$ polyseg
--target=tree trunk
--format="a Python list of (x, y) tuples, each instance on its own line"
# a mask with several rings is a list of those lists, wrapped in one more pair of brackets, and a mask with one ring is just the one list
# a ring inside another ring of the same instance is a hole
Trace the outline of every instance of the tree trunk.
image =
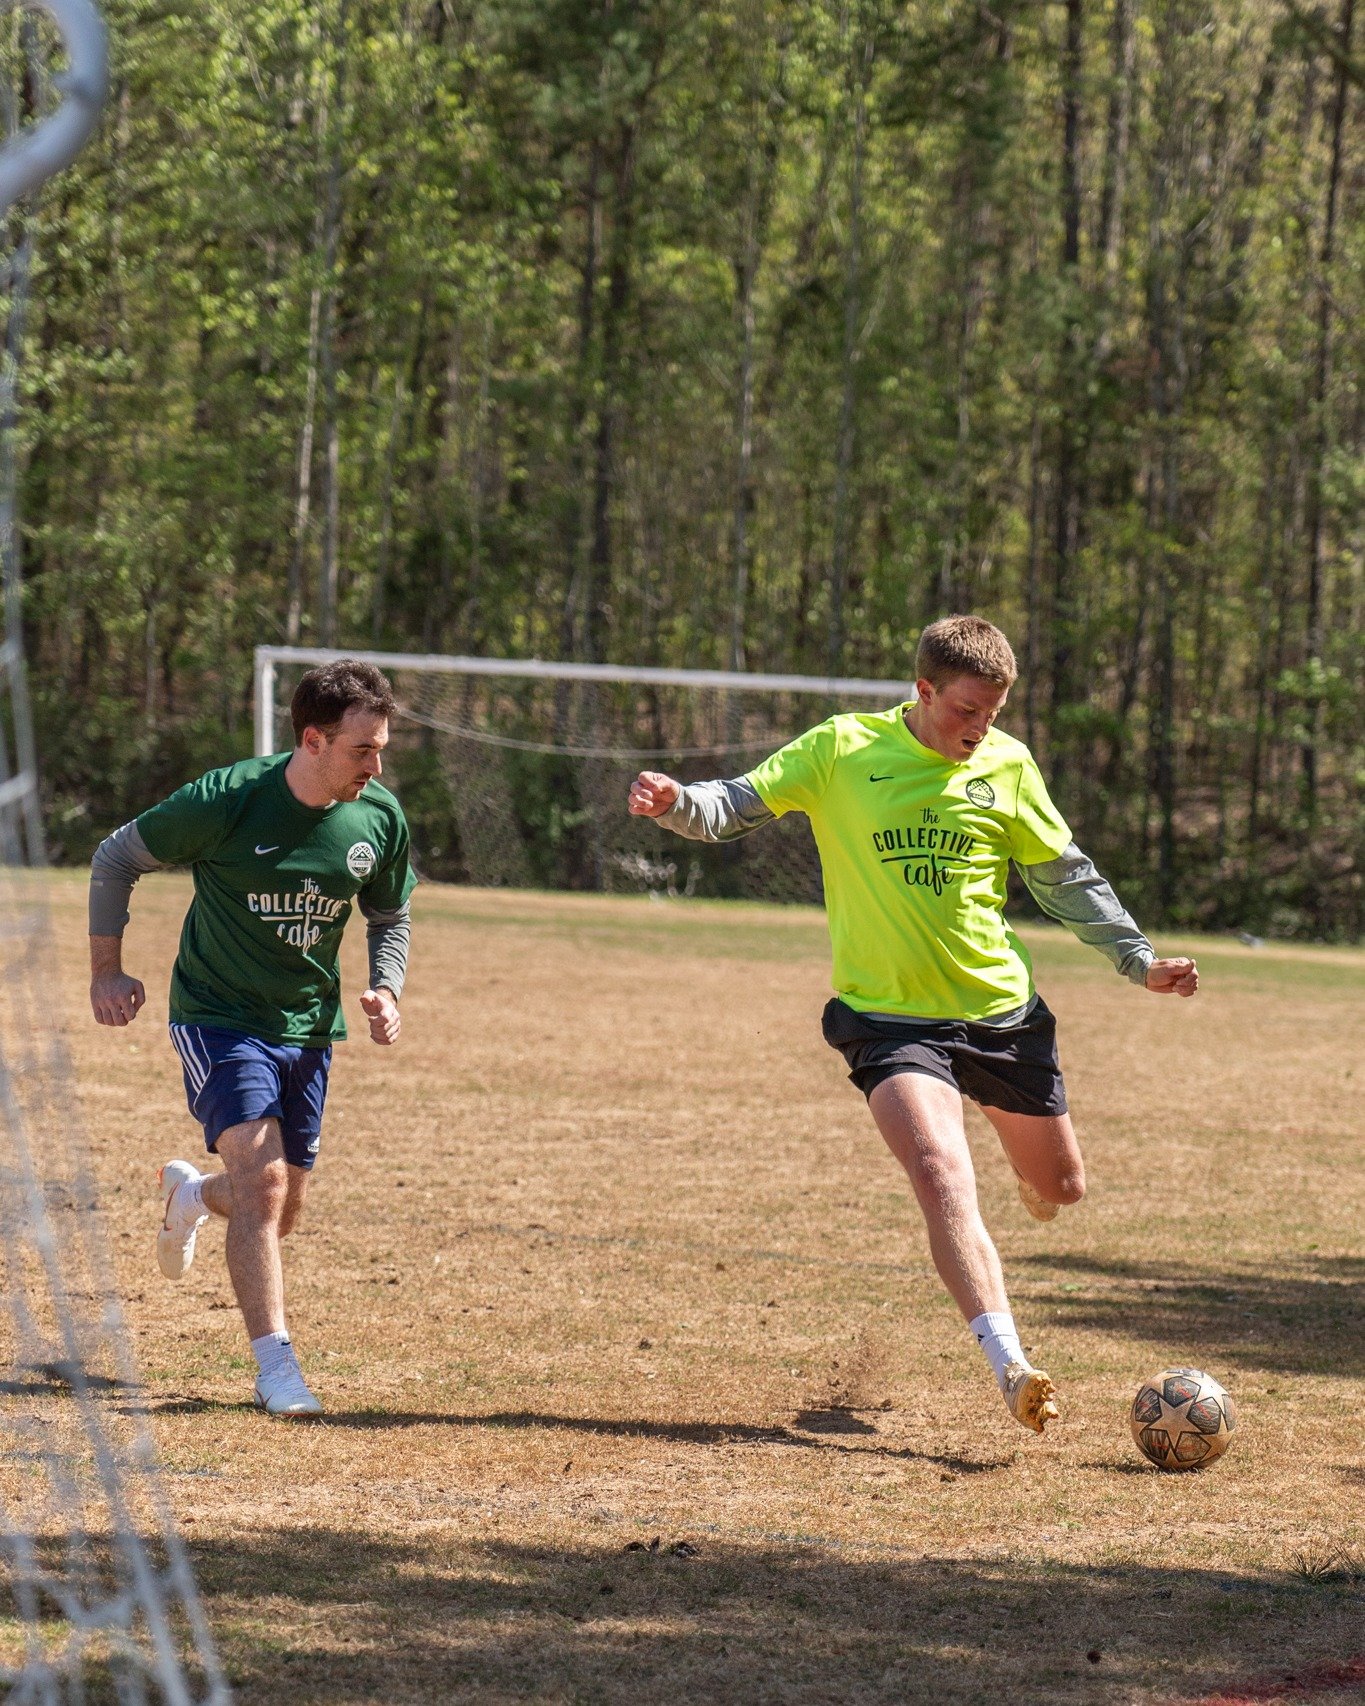
[(1025, 740), (1031, 751), (1036, 748), (1038, 695), (1037, 682), (1040, 653), (1041, 623), (1041, 565), (1044, 524), (1044, 501), (1042, 467), (1043, 442), (1041, 409), (1036, 394), (1031, 409), (1029, 456), (1029, 487), (1028, 542), (1024, 596), (1025, 612), (1024, 698), (1025, 702)]
[[(584, 199), (585, 241), (578, 288), (578, 334), (574, 381), (569, 389), (569, 476), (566, 486), (563, 523), (564, 559), (564, 591), (560, 624), (560, 656), (565, 659), (574, 657), (580, 624), (579, 607), (582, 578), (582, 492), (587, 463), (584, 444), (592, 385), (591, 380), (595, 336), (601, 230), (601, 189), (602, 151), (599, 139), (594, 137), (590, 147)], [(567, 686), (561, 685), (556, 691), (561, 710), (567, 710)]]
[(302, 627), (304, 559), (310, 520), (313, 449), (317, 385), (321, 292), (320, 286), (315, 286), (311, 293), (306, 367), (305, 398), (296, 469), (293, 540), (288, 582), (286, 628), (287, 641), (291, 645), (299, 644)]
[(377, 646), (381, 643), (386, 617), (387, 589), (392, 551), (394, 483), (398, 444), (402, 424), (405, 395), (405, 370), (403, 362), (395, 362), (393, 390), (381, 478), (380, 509), (380, 525), (371, 598), (371, 630), (373, 643)]
[(611, 596), (612, 558), (611, 505), (614, 494), (626, 311), (630, 293), (633, 262), (637, 136), (635, 125), (624, 126), (615, 173), (611, 251), (603, 316), (601, 397), (594, 443), (591, 540), (583, 602), (583, 654), (587, 661), (601, 661), (606, 652), (606, 633)]
[(338, 0), (334, 40), (332, 115), (329, 138), (324, 219), (324, 271), (320, 342), (320, 365), (323, 394), (325, 449), (325, 522), (318, 591), (318, 635), (321, 646), (335, 645), (339, 591), (340, 467), (336, 332), (338, 287), (337, 266), (341, 220), (342, 158), (347, 60), (347, 28), (349, 0)]
[(1179, 547), (1183, 531), (1182, 456), (1183, 417), (1190, 376), (1187, 335), (1188, 204), (1192, 139), (1198, 120), (1181, 68), (1185, 38), (1178, 19), (1167, 18), (1160, 36), (1158, 76), (1163, 78), (1162, 96), (1153, 113), (1157, 136), (1153, 175), (1148, 302), (1149, 344), (1151, 359), (1150, 403), (1156, 442), (1155, 464), (1160, 501), (1153, 518), (1158, 524), (1152, 702), (1149, 740), (1150, 782), (1158, 813), (1158, 892), (1163, 913), (1168, 916), (1175, 902), (1178, 877), (1175, 827), (1177, 798), (1175, 645)]
[[(851, 543), (852, 480), (856, 427), (857, 350), (861, 300), (862, 225), (868, 89), (875, 50), (875, 39), (862, 28), (861, 0), (851, 0), (859, 15), (851, 33), (848, 56), (849, 86), (853, 117), (853, 144), (847, 236), (844, 257), (843, 328), (840, 408), (836, 455), (826, 671), (832, 678), (842, 673), (845, 642), (845, 603)], [(846, 8), (845, 27), (849, 27)]]
[(469, 482), (470, 496), (470, 557), (460, 639), (461, 648), (476, 652), (482, 644), (483, 552), (484, 515), (487, 498), (487, 444), (493, 353), (494, 297), (491, 293), (486, 304), (482, 330), (477, 400)]
[[(310, 522), (323, 280), (316, 281), (310, 293), (308, 333), (305, 369), (305, 394), (296, 465), (293, 538), (286, 600), (286, 639), (291, 646), (299, 643), (302, 633), (304, 598), (304, 568)], [(331, 125), (330, 77), (323, 73), (315, 130), (320, 157), (324, 152)], [(313, 230), (313, 253), (315, 257), (324, 252), (326, 235), (326, 198), (317, 205)], [(315, 22), (314, 30), (321, 58), (321, 29)]]
[(746, 241), (746, 256), (740, 271), (740, 291), (737, 309), (740, 331), (740, 352), (736, 432), (737, 460), (733, 526), (733, 568), (728, 666), (731, 671), (743, 671), (746, 661), (745, 642), (750, 570), (749, 525), (755, 502), (753, 477), (754, 315), (753, 288), (757, 265), (756, 247), (751, 236)]
[(1078, 632), (1076, 575), (1080, 533), (1083, 442), (1082, 414), (1086, 406), (1082, 393), (1079, 322), (1081, 201), (1080, 168), (1080, 133), (1083, 32), (1083, 0), (1066, 0), (1066, 36), (1062, 65), (1063, 112), (1062, 183), (1063, 236), (1060, 285), (1065, 299), (1058, 442), (1054, 486), (1054, 538), (1051, 623), (1051, 778), (1054, 789), (1064, 788), (1074, 738), (1067, 723), (1077, 696), (1075, 675)]
[(1099, 228), (1097, 239), (1106, 294), (1111, 296), (1118, 273), (1122, 235), (1134, 85), (1136, 0), (1115, 0), (1111, 34), (1112, 64)]
[(739, 362), (736, 413), (736, 482), (732, 530), (733, 562), (728, 667), (733, 671), (743, 670), (746, 662), (746, 634), (750, 573), (749, 525), (756, 505), (753, 469), (753, 433), (755, 390), (755, 290), (766, 243), (776, 180), (784, 96), (787, 42), (783, 40), (776, 83), (763, 104), (763, 139), (756, 166), (751, 163), (743, 215), (741, 251), (736, 267)]
[[(1342, 0), (1337, 29), (1339, 52), (1331, 112), (1331, 151), (1317, 277), (1317, 347), (1312, 394), (1313, 446), (1308, 488), (1306, 631), (1306, 661), (1312, 673), (1321, 668), (1324, 638), (1324, 589), (1326, 534), (1324, 523), (1324, 476), (1332, 439), (1329, 417), (1334, 351), (1332, 286), (1341, 185), (1343, 144), (1350, 93), (1349, 71), (1353, 29), (1354, 0)], [(1317, 812), (1319, 784), (1318, 750), (1323, 732), (1323, 700), (1317, 681), (1310, 676), (1305, 685), (1309, 698), (1309, 726), (1300, 750), (1304, 808), (1310, 820)]]

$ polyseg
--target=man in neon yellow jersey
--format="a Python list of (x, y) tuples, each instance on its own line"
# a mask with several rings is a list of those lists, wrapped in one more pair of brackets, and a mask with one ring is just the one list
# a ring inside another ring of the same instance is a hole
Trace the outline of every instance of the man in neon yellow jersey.
[(1011, 1415), (1038, 1433), (1058, 1413), (1052, 1381), (1026, 1357), (1011, 1314), (998, 1255), (982, 1220), (963, 1120), (963, 1096), (976, 1100), (1000, 1136), (1028, 1212), (1045, 1221), (1084, 1195), (1084, 1169), (1058, 1061), (1054, 1017), (1034, 988), (1029, 955), (1003, 915), (1011, 859), (1042, 909), (1106, 955), (1121, 974), (1153, 993), (1193, 996), (1199, 983), (1192, 958), (1160, 958), (1071, 836), (1026, 746), (993, 727), (1018, 673), (1006, 635), (979, 617), (957, 615), (933, 623), (922, 635), (916, 656), (917, 699), (885, 711), (838, 715), (805, 733), (742, 778), (683, 786), (661, 773), (642, 772), (631, 789), (629, 809), (694, 840), (727, 840), (794, 809), (810, 817), (823, 868), (836, 994), (823, 1013), (824, 1038), (840, 1051), (886, 1143), (909, 1176), (926, 1221), (935, 1266), (989, 1361)]

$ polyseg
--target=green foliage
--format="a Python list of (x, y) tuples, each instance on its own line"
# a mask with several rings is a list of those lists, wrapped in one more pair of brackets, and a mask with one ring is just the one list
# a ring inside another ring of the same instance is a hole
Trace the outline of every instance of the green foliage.
[[(899, 677), (917, 628), (947, 608), (974, 608), (1005, 624), (1031, 665), (1006, 718), (1039, 749), (1078, 835), (1153, 913), (1216, 925), (1359, 934), (1365, 501), (1365, 248), (1356, 90), (1332, 187), (1338, 12), (1328, 6), (1312, 33), (1244, 0), (1084, 8), (1074, 64), (1063, 52), (1063, 8), (770, 0), (461, 1), (257, 0), (190, 8), (111, 0), (116, 85), (100, 138), (36, 213), (37, 266), (23, 386), (26, 601), (53, 843), (71, 858), (160, 790), (245, 749), (252, 645), (319, 635), (332, 519), (340, 643), (694, 665), (728, 664), (737, 634), (748, 668), (825, 669), (839, 513), (845, 517), (844, 667)], [(518, 799), (530, 858), (541, 881), (592, 884), (593, 849), (554, 765), (528, 762)], [(432, 871), (461, 873), (453, 814), (429, 752), (404, 775)], [(1076, 256), (1066, 258), (1064, 210), (1075, 193)]]

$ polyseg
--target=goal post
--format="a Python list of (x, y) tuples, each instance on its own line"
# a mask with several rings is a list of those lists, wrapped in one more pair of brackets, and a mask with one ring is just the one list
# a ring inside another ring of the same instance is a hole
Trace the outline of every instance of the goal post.
[(742, 840), (713, 847), (682, 841), (648, 820), (630, 818), (624, 806), (631, 778), (641, 769), (659, 769), (686, 781), (741, 775), (807, 728), (836, 712), (872, 703), (888, 706), (913, 695), (912, 683), (896, 681), (262, 645), (255, 652), (255, 750), (262, 757), (291, 744), (286, 708), (297, 678), (307, 668), (348, 657), (372, 663), (390, 676), (399, 708), (391, 732), (392, 774), (412, 821), (418, 852), (432, 875), (475, 884), (814, 902), (821, 900), (819, 865), (807, 823), (797, 813)]
[(254, 650), (256, 756), (264, 757), (279, 749), (275, 746), (280, 710), (276, 703), (279, 666), (315, 667), (347, 658), (369, 663), (387, 672), (411, 671), (448, 676), (497, 677), (575, 682), (621, 683), (741, 692), (796, 693), (827, 700), (905, 698), (913, 695), (913, 683), (883, 680), (701, 670), (501, 659), (491, 657), (261, 645)]

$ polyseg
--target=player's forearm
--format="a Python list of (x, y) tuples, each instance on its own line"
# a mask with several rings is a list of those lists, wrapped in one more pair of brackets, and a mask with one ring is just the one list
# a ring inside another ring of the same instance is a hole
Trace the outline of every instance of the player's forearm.
[(1156, 956), (1151, 944), (1124, 908), (1112, 888), (1073, 841), (1056, 859), (1018, 868), (1036, 903), (1048, 916), (1066, 925), (1078, 939), (1104, 954), (1119, 973), (1138, 985), (1145, 985), (1146, 971)]
[(122, 969), (122, 936), (97, 935), (92, 933), (90, 937), (90, 955), (92, 979), (111, 974), (121, 974)]
[(746, 778), (693, 783), (682, 787), (678, 800), (654, 821), (687, 839), (708, 842), (726, 841), (750, 833), (775, 816)]
[(162, 867), (162, 862), (150, 854), (135, 822), (129, 822), (114, 832), (100, 844), (92, 858), (89, 898), (89, 931), (91, 938), (120, 938), (129, 920), (129, 904), (133, 888), (141, 875)]
[(401, 907), (389, 910), (361, 907), (367, 919), (367, 943), (370, 987), (374, 989), (387, 988), (397, 1000), (401, 995), (406, 976), (411, 939), (410, 910), (406, 901)]

